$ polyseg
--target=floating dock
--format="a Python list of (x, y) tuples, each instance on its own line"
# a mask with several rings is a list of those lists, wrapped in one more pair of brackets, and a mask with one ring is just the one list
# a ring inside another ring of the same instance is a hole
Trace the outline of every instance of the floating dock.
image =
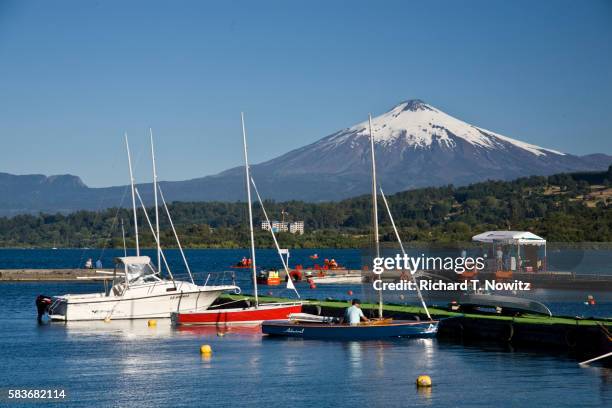
[[(612, 352), (612, 339), (609, 335), (612, 330), (612, 319), (602, 319), (533, 315), (507, 316), (494, 314), (460, 313), (432, 307), (428, 309), (434, 319), (440, 319), (438, 338), (445, 340), (466, 343), (500, 343), (529, 350), (568, 355), (580, 361), (600, 355)], [(310, 300), (302, 307), (305, 313), (338, 317), (343, 316), (345, 309), (350, 305), (348, 301), (324, 301)], [(387, 304), (384, 307), (384, 316), (399, 319), (427, 319), (423, 309), (415, 306)], [(378, 304), (363, 304), (362, 307), (366, 316), (376, 316)], [(260, 301), (271, 302), (285, 302), (293, 299), (260, 297)], [(223, 296), (219, 299), (220, 303), (241, 298), (239, 296)], [(245, 305), (253, 299), (246, 297)], [(608, 358), (603, 364), (612, 364)]]

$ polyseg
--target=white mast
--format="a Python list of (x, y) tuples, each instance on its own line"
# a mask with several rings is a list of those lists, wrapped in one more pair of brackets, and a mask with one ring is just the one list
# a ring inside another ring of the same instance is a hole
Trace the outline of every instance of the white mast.
[(255, 302), (255, 307), (259, 307), (256, 265), (255, 250), (255, 243), (253, 223), (252, 208), (250, 181), (246, 136), (244, 117), (244, 113), (241, 111), (241, 117), (243, 140), (245, 167), (248, 209), (250, 234), (251, 248), (252, 274)]
[(157, 241), (157, 270), (161, 275), (161, 253), (160, 238), (159, 220), (158, 199), (157, 176), (154, 146), (153, 136), (151, 127), (149, 129), (150, 133), (151, 155), (152, 159), (153, 177), (154, 198), (155, 214), (155, 221)]
[(127, 132), (125, 134), (125, 140), (127, 152), (131, 188), (132, 202), (135, 234), (136, 256), (140, 256), (139, 239), (138, 227), (137, 214), (135, 194), (134, 180), (132, 168), (131, 158)]
[[(159, 243), (159, 239), (155, 232), (154, 228), (147, 213), (146, 208), (137, 188), (135, 188), (136, 197), (137, 196), (143, 210), (145, 218), (149, 226), (151, 232), (153, 236), (157, 243)], [(177, 286), (172, 273), (169, 266), (166, 258), (162, 251), (160, 253), (167, 271), (173, 283), (175, 290)]]
[[(379, 231), (378, 222), (377, 199), (376, 165), (375, 163), (374, 142), (372, 131), (372, 127), (371, 114), (369, 114), (369, 127), (370, 141), (371, 153), (372, 175), (372, 195), (373, 205), (372, 212), (374, 232), (375, 250), (375, 254), (378, 259), (380, 256)], [(383, 318), (383, 306), (382, 287), (378, 292), (378, 310), (379, 318)], [(382, 282), (382, 279), (379, 275), (379, 278)]]

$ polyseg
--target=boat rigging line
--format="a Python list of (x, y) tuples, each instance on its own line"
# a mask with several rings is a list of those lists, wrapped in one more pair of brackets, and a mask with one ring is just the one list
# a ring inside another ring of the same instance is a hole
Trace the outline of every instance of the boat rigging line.
[[(134, 188), (135, 194), (137, 196), (142, 208), (147, 222), (150, 228), (152, 234), (157, 244), (159, 242), (159, 238), (156, 234), (147, 212), (143, 201), (139, 193), (137, 188)], [(172, 281), (176, 290), (177, 287), (174, 278), (169, 266), (166, 258), (162, 250), (160, 254), (165, 266)]]
[[(389, 217), (391, 223), (396, 236), (396, 238), (399, 244), (403, 255), (406, 256), (407, 254), (404, 247), (398, 231), (395, 224), (391, 211), (384, 193), (381, 186), (380, 188), (380, 192)], [(418, 285), (415, 277), (413, 273), (409, 273), (413, 282), (414, 282), (418, 297), (429, 319), (432, 320), (431, 316), (424, 300), (420, 289)]]
[[(289, 272), (287, 264), (284, 257), (282, 256), (280, 247), (276, 238), (276, 236), (272, 228), (270, 230), (276, 249), (283, 265), (287, 278), (287, 288), (292, 289), (296, 294), (298, 298), (301, 298), (294, 284)], [(261, 207), (265, 218), (269, 225), (271, 225), (266, 211), (262, 200), (255, 183), (254, 179), (251, 176), (251, 182), (254, 188), (257, 197)]]
[[(159, 190), (159, 194), (171, 227), (176, 241), (181, 255), (188, 273), (192, 283), (196, 284), (195, 283), (189, 264), (185, 255), (171, 216), (165, 199), (160, 185), (156, 186)], [(161, 248), (160, 251), (161, 253)]]

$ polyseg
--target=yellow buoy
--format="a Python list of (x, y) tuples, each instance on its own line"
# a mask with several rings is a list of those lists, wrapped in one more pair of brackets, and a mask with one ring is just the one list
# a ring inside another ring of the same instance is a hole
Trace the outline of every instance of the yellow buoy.
[(212, 353), (212, 349), (210, 345), (202, 345), (200, 348), (201, 355), (202, 354), (210, 354)]
[(432, 381), (429, 375), (421, 375), (417, 378), (416, 383), (417, 387), (431, 387), (432, 385)]
[(157, 323), (157, 321), (153, 319), (152, 320), (148, 320), (148, 327), (156, 327)]

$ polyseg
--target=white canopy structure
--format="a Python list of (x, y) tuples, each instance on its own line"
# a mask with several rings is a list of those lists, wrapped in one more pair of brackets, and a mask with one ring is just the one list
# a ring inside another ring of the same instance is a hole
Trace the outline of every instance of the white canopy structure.
[(546, 245), (546, 241), (545, 239), (530, 232), (524, 231), (489, 231), (473, 236), (472, 240), (476, 242), (491, 243), (513, 244), (524, 245)]
[[(472, 237), (472, 241), (486, 243), (498, 248), (498, 252), (494, 252), (497, 260), (496, 266), (497, 270), (503, 266), (512, 270), (521, 270), (532, 271), (547, 270), (547, 256), (546, 239), (527, 231), (488, 231)], [(502, 260), (504, 253), (509, 257), (509, 264)], [(543, 258), (537, 255), (540, 247), (543, 247)], [(502, 251), (502, 247), (511, 249)], [(521, 246), (528, 246), (522, 251)]]

